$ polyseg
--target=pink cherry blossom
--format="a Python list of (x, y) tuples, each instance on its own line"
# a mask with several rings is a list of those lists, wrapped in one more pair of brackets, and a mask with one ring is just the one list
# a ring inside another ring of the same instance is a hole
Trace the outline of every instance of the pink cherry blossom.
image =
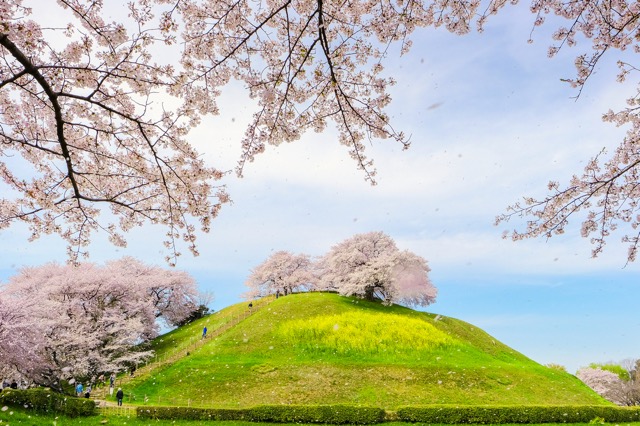
[(158, 318), (171, 325), (179, 322), (197, 308), (197, 293), (193, 279), (187, 273), (145, 265), (131, 258), (125, 258), (102, 266), (89, 263), (70, 265), (48, 264), (38, 267), (24, 268), (0, 289), (0, 357), (5, 374), (18, 374), (33, 383), (60, 389), (60, 380), (73, 378), (85, 380), (103, 373), (120, 371), (130, 365), (142, 362), (153, 354), (147, 350), (133, 350), (140, 344), (157, 336), (159, 329)]
[(254, 268), (244, 284), (250, 289), (244, 296), (249, 299), (263, 296), (276, 294), (285, 295), (296, 292), (307, 290), (314, 287), (315, 277), (313, 273), (313, 263), (308, 255), (300, 254), (295, 254), (285, 251), (277, 251), (261, 264)]
[[(368, 141), (385, 138), (409, 148), (409, 137), (394, 127), (387, 112), (393, 78), (384, 74), (384, 62), (395, 43), (403, 54), (411, 48), (411, 34), (421, 27), (440, 27), (457, 34), (469, 33), (474, 26), (481, 31), (493, 14), (506, 13), (516, 1), (496, 0), (392, 0), (376, 1), (276, 0), (227, 2), (218, 0), (134, 0), (121, 3), (127, 13), (121, 22), (110, 21), (104, 2), (92, 0), (60, 0), (55, 4), (67, 12), (67, 22), (54, 22), (46, 16), (35, 19), (22, 0), (4, 0), (0, 5), (0, 181), (4, 185), (0, 202), (0, 231), (19, 221), (28, 224), (33, 240), (44, 234), (57, 234), (67, 242), (70, 259), (76, 261), (85, 254), (94, 231), (107, 232), (113, 245), (126, 245), (125, 232), (148, 223), (166, 227), (167, 262), (175, 265), (183, 243), (197, 256), (197, 234), (210, 231), (211, 222), (230, 199), (222, 182), (226, 172), (204, 162), (189, 140), (191, 130), (219, 112), (218, 97), (229, 81), (242, 82), (258, 105), (242, 139), (237, 173), (270, 145), (296, 141), (309, 131), (321, 132), (330, 124), (339, 130), (338, 142), (345, 145), (366, 180), (375, 184), (376, 170), (364, 151)], [(620, 228), (629, 247), (628, 260), (635, 261), (640, 237), (638, 177), (640, 126), (638, 93), (632, 92), (625, 110), (604, 112), (604, 120), (629, 128), (626, 138), (606, 156), (600, 154), (566, 184), (551, 184), (549, 195), (515, 204), (496, 220), (500, 223), (518, 215), (526, 218), (525, 230), (507, 233), (514, 239), (562, 234), (571, 218), (584, 211), (582, 233), (594, 244), (594, 257), (601, 251), (612, 232)], [(554, 57), (561, 49), (576, 48), (575, 75), (563, 78), (580, 93), (602, 58), (619, 53), (617, 81), (625, 81), (635, 75), (637, 68), (623, 52), (640, 52), (637, 2), (622, 0), (616, 2), (531, 0), (532, 28), (555, 22), (549, 55)]]
[(382, 300), (385, 304), (398, 303), (410, 306), (426, 306), (436, 301), (437, 291), (428, 277), (430, 270), (425, 259), (408, 251), (400, 251), (392, 238), (380, 231), (356, 235), (332, 247), (328, 253), (320, 259), (318, 268), (321, 279), (319, 288), (338, 291), (341, 295), (361, 297), (370, 300), (377, 298)]

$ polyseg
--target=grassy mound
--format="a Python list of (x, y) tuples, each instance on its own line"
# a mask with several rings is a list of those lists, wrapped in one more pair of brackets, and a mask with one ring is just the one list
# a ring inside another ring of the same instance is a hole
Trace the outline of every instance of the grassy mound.
[(126, 385), (125, 391), (137, 401), (155, 405), (211, 406), (233, 408), (270, 404), (347, 404), (375, 406), (393, 410), (397, 407), (436, 404), (482, 405), (564, 405), (569, 404), (602, 405), (608, 404), (572, 375), (544, 367), (496, 340), (480, 329), (462, 321), (396, 306), (386, 306), (328, 293), (306, 293), (282, 297), (258, 309), (254, 313), (216, 336), (215, 331), (247, 311), (247, 304), (238, 304), (160, 337), (153, 344), (160, 359), (200, 341), (203, 325), (207, 326), (211, 336), (180, 359), (141, 375)]

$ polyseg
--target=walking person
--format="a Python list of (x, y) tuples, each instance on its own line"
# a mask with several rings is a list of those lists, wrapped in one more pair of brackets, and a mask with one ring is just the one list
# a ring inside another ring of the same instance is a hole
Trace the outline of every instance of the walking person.
[(118, 406), (122, 406), (122, 403), (124, 394), (122, 390), (122, 388), (119, 388), (116, 394), (117, 402), (117, 404)]
[(78, 397), (82, 397), (83, 396), (83, 392), (84, 388), (82, 384), (82, 383), (79, 382), (76, 386), (76, 393)]
[(205, 326), (204, 325), (202, 336), (203, 339), (206, 338), (207, 331), (207, 327)]
[(110, 396), (113, 396), (114, 387), (115, 383), (115, 373), (111, 373), (109, 380), (110, 385), (109, 392)]

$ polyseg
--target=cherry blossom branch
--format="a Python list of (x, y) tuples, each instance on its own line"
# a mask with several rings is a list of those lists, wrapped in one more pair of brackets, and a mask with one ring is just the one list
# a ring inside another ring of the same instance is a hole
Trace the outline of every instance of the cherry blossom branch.
[(61, 151), (61, 155), (64, 159), (67, 170), (67, 176), (73, 188), (74, 194), (78, 199), (80, 195), (80, 190), (74, 177), (73, 165), (71, 159), (64, 133), (64, 123), (61, 108), (58, 102), (58, 94), (54, 92), (46, 79), (17, 46), (9, 39), (8, 35), (4, 33), (0, 33), (0, 45), (13, 55), (24, 68), (25, 73), (31, 75), (35, 79), (45, 92), (54, 110), (58, 141)]

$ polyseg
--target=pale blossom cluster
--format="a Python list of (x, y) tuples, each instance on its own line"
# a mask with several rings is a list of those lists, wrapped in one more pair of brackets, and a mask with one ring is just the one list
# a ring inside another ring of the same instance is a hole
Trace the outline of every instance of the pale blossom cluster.
[(10, 300), (0, 296), (0, 374), (4, 377), (11, 377), (15, 370), (14, 366), (21, 365), (25, 360), (33, 358), (32, 354), (36, 351), (41, 341), (33, 332), (33, 328), (30, 316), (30, 312), (34, 310), (37, 300), (33, 299), (21, 298), (17, 300)]
[(277, 251), (262, 263), (253, 269), (245, 284), (250, 289), (243, 296), (249, 299), (269, 295), (280, 294), (285, 295), (308, 290), (314, 288), (315, 277), (313, 271), (313, 263), (309, 255), (302, 254), (294, 254), (287, 251)]
[(343, 295), (360, 297), (370, 300), (378, 299), (387, 304), (397, 303), (409, 306), (426, 306), (436, 301), (437, 291), (428, 276), (430, 270), (425, 259), (409, 251), (400, 251), (392, 238), (380, 231), (355, 235), (332, 247), (329, 252), (320, 259), (319, 266), (321, 273), (320, 286), (325, 289), (332, 289)]
[[(355, 0), (343, 2), (320, 0), (134, 0), (128, 1), (60, 0), (55, 4), (68, 14), (68, 22), (49, 22), (46, 16), (34, 20), (22, 0), (7, 0), (0, 2), (0, 179), (3, 195), (0, 201), (0, 230), (22, 221), (30, 227), (33, 240), (43, 234), (58, 234), (68, 242), (70, 259), (75, 261), (85, 253), (93, 231), (106, 231), (115, 245), (126, 245), (124, 234), (133, 227), (149, 223), (166, 227), (167, 262), (174, 265), (183, 243), (195, 254), (198, 229), (206, 233), (228, 196), (221, 181), (226, 172), (205, 163), (189, 141), (191, 130), (219, 112), (218, 97), (229, 81), (240, 81), (259, 105), (241, 141), (242, 151), (237, 173), (270, 145), (299, 140), (306, 131), (322, 131), (329, 125), (337, 127), (339, 137), (368, 181), (375, 184), (375, 169), (365, 153), (366, 141), (388, 138), (408, 148), (408, 137), (394, 128), (386, 111), (394, 79), (384, 74), (384, 60), (393, 53), (405, 53), (411, 46), (410, 34), (420, 27), (442, 27), (459, 35), (470, 31), (474, 23), (482, 31), (489, 16), (506, 10), (517, 0)], [(636, 259), (640, 220), (637, 188), (639, 101), (635, 90), (625, 110), (605, 114), (604, 119), (630, 128), (627, 137), (608, 159), (595, 158), (580, 176), (576, 175), (567, 186), (552, 184), (550, 195), (539, 200), (528, 198), (497, 219), (502, 222), (516, 215), (530, 218), (525, 231), (512, 233), (513, 239), (562, 233), (571, 215), (585, 210), (583, 234), (592, 237), (595, 255), (601, 251), (609, 234), (623, 223), (631, 261)], [(567, 24), (556, 29), (549, 55), (553, 56), (564, 46), (584, 49), (576, 56), (576, 77), (566, 79), (580, 92), (601, 59), (610, 51), (625, 52), (618, 61), (620, 82), (635, 74), (637, 67), (629, 58), (640, 50), (637, 1), (531, 0), (532, 28), (544, 24), (547, 15)], [(118, 4), (126, 13), (118, 23), (105, 18)]]
[(576, 374), (578, 378), (604, 398), (619, 405), (628, 406), (637, 406), (640, 402), (640, 375), (637, 368), (640, 367), (640, 361), (636, 361), (635, 366), (630, 372), (628, 376), (621, 377), (613, 372), (602, 368), (594, 367), (581, 368)]
[(334, 291), (346, 296), (354, 296), (370, 300), (380, 300), (385, 304), (399, 303), (408, 306), (427, 306), (436, 300), (437, 290), (428, 277), (430, 270), (425, 259), (409, 251), (400, 251), (392, 238), (382, 232), (371, 232), (356, 235), (331, 248), (327, 254), (313, 261), (307, 255), (301, 254), (295, 255), (285, 251), (276, 252), (252, 271), (245, 284), (250, 289), (244, 296), (248, 298), (263, 296), (270, 294), (283, 294), (304, 291)]
[(399, 43), (399, 53), (407, 52), (411, 44), (409, 36), (417, 27), (446, 26), (450, 31), (465, 33), (478, 5), (477, 1), (457, 0), (453, 1), (395, 0), (376, 1), (358, 0), (345, 2), (300, 0), (283, 0), (222, 2), (218, 0), (192, 1), (176, 3), (176, 16), (180, 11), (185, 25), (184, 37), (185, 45), (183, 64), (191, 77), (186, 84), (191, 93), (200, 93), (232, 79), (243, 81), (259, 106), (242, 142), (243, 152), (238, 169), (241, 174), (245, 162), (251, 161), (269, 145), (298, 140), (306, 130), (321, 131), (330, 123), (338, 128), (340, 142), (350, 148), (350, 154), (365, 173), (365, 179), (374, 184), (375, 174), (371, 161), (364, 154), (366, 140), (377, 138), (390, 138), (408, 147), (408, 137), (393, 128), (385, 109), (391, 100), (388, 89), (395, 81), (383, 75), (383, 59), (390, 54), (392, 43)]
[(166, 226), (167, 262), (175, 265), (181, 239), (195, 255), (197, 228), (205, 232), (223, 204), (229, 199), (220, 181), (226, 173), (205, 164), (188, 140), (190, 130), (220, 110), (216, 102), (223, 86), (233, 80), (243, 82), (259, 106), (242, 142), (243, 152), (237, 172), (267, 145), (298, 140), (306, 130), (322, 131), (331, 121), (340, 131), (340, 141), (350, 147), (353, 159), (373, 184), (375, 172), (363, 151), (366, 138), (391, 138), (408, 147), (408, 139), (392, 127), (385, 109), (391, 99), (387, 90), (394, 80), (382, 76), (382, 60), (391, 42), (399, 42), (405, 52), (409, 45), (408, 35), (418, 26), (441, 24), (455, 29), (461, 21), (444, 1), (428, 6), (421, 1), (373, 2), (362, 0), (344, 3), (302, 0), (259, 1), (177, 0), (137, 0), (121, 3), (123, 21), (109, 21), (107, 8), (118, 8), (118, 3), (89, 0), (59, 0), (56, 5), (66, 11), (68, 22), (49, 22), (46, 15), (35, 20), (22, 0), (5, 0), (0, 6), (0, 181), (4, 186), (0, 203), (0, 230), (19, 220), (28, 224), (34, 240), (43, 234), (56, 233), (67, 241), (72, 262), (85, 254), (93, 231), (107, 231), (113, 244), (126, 245), (124, 234), (133, 227), (148, 223)]
[(0, 230), (19, 220), (29, 225), (34, 240), (43, 234), (57, 233), (68, 243), (70, 260), (75, 261), (85, 253), (93, 231), (100, 230), (107, 232), (112, 243), (118, 246), (127, 244), (123, 234), (144, 222), (166, 226), (167, 262), (175, 264), (180, 239), (196, 254), (196, 230), (209, 231), (211, 221), (228, 198), (223, 186), (216, 184), (225, 174), (205, 164), (187, 139), (190, 129), (198, 124), (204, 111), (201, 105), (182, 104), (175, 93), (180, 84), (176, 58), (153, 58), (150, 50), (154, 44), (172, 45), (176, 36), (169, 31), (157, 29), (150, 6), (155, 2), (143, 1), (129, 3), (129, 22), (107, 22), (104, 2), (84, 0), (60, 0), (57, 5), (68, 13), (69, 22), (34, 21), (21, 0), (6, 0), (0, 7), (0, 183), (4, 185), (0, 202)]
[[(639, 185), (640, 146), (640, 116), (638, 112), (639, 98), (637, 89), (631, 92), (625, 109), (615, 112), (610, 110), (603, 115), (603, 120), (628, 128), (627, 135), (621, 143), (598, 154), (589, 161), (581, 174), (575, 174), (565, 185), (555, 181), (550, 182), (548, 195), (541, 198), (526, 197), (523, 201), (510, 206), (505, 214), (498, 216), (496, 223), (505, 222), (515, 216), (523, 217), (527, 219), (525, 229), (504, 234), (516, 240), (531, 237), (548, 237), (564, 233), (571, 217), (576, 216), (582, 221), (581, 232), (582, 236), (590, 239), (594, 258), (604, 249), (607, 240), (615, 233), (619, 233), (622, 242), (628, 245), (628, 261), (636, 261), (640, 234)], [(583, 51), (576, 56), (576, 77), (564, 79), (575, 87), (578, 97), (599, 63), (609, 55), (619, 66), (618, 82), (622, 82), (636, 75), (637, 66), (634, 62), (634, 55), (640, 53), (640, 28), (637, 23), (640, 16), (640, 7), (637, 1), (625, 1), (603, 2), (591, 0), (564, 2), (556, 0), (532, 0), (531, 11), (536, 14), (535, 26), (543, 25), (547, 16), (554, 15), (554, 22), (565, 21), (566, 25), (558, 28), (553, 36), (556, 43), (549, 48), (549, 55), (554, 57), (561, 48), (572, 47)], [(504, 4), (504, 0), (493, 0), (491, 13), (495, 13)]]
[(124, 258), (101, 266), (89, 263), (70, 265), (48, 264), (38, 267), (25, 268), (0, 288), (0, 368), (10, 377), (19, 375), (28, 382), (59, 389), (61, 380), (77, 379), (88, 380), (103, 373), (118, 372), (143, 361), (153, 354), (149, 350), (141, 349), (139, 345), (157, 336), (159, 329), (158, 319), (170, 324), (176, 324), (196, 309), (197, 292), (193, 278), (183, 272), (145, 265), (131, 258)]
[(620, 383), (621, 379), (618, 375), (610, 371), (597, 368), (587, 367), (589, 368), (582, 368), (576, 372), (576, 376), (588, 386), (600, 395), (606, 398), (609, 391), (612, 387)]
[(640, 236), (640, 212), (638, 205), (640, 194), (638, 187), (640, 180), (638, 165), (640, 161), (640, 151), (637, 145), (639, 127), (635, 123), (628, 135), (609, 160), (602, 162), (598, 156), (589, 161), (582, 175), (574, 175), (567, 186), (562, 186), (557, 182), (550, 182), (548, 186), (550, 194), (541, 199), (526, 197), (523, 202), (519, 202), (509, 207), (508, 212), (498, 217), (496, 223), (508, 220), (515, 215), (528, 217), (526, 229), (522, 231), (513, 231), (509, 236), (515, 240), (538, 236), (549, 237), (564, 233), (571, 217), (585, 211), (580, 234), (589, 239), (593, 245), (592, 254), (595, 257), (603, 250), (609, 237), (621, 228), (623, 242), (628, 244), (627, 261), (636, 261)]

